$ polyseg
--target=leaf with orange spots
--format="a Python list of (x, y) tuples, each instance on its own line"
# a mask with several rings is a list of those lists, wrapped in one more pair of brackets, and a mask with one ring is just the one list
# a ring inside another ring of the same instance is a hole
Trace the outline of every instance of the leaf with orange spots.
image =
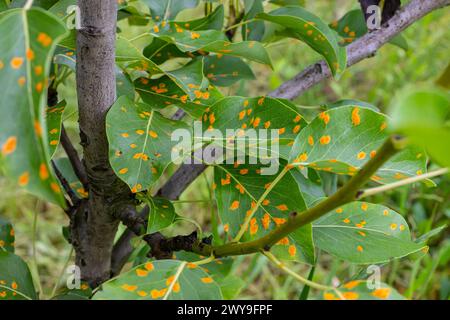
[(405, 297), (398, 293), (395, 289), (384, 283), (375, 283), (374, 281), (360, 280), (353, 280), (348, 282), (337, 288), (340, 293), (340, 295), (333, 291), (327, 291), (323, 292), (322, 298), (326, 300), (395, 300), (405, 300)]
[[(265, 33), (265, 25), (263, 21), (255, 21), (244, 24), (241, 29), (242, 39), (247, 40), (261, 41)], [(262, 0), (254, 0), (252, 1), (244, 1), (245, 13), (244, 17), (242, 21), (246, 21), (254, 19), (257, 14), (264, 12), (264, 6)]]
[[(361, 9), (356, 9), (348, 12), (340, 19), (330, 24), (330, 27), (336, 31), (342, 39), (341, 39), (340, 43), (344, 45), (348, 45), (357, 39), (366, 34), (368, 30), (367, 25), (365, 18)], [(405, 50), (408, 50), (408, 44), (405, 38), (400, 34), (395, 37), (388, 42), (395, 45)]]
[(30, 271), (26, 263), (18, 256), (10, 252), (4, 251), (0, 249), (0, 300), (16, 300), (37, 299), (37, 297)]
[(224, 87), (228, 87), (241, 80), (251, 80), (255, 79), (255, 75), (249, 65), (239, 58), (229, 56), (209, 55), (204, 58), (205, 63), (204, 72), (205, 75), (212, 84), (217, 86)]
[[(227, 137), (227, 142), (233, 137), (235, 137), (235, 146), (228, 145), (220, 138), (213, 140), (214, 144), (220, 146), (222, 145), (228, 149), (234, 148), (242, 152), (246, 149), (247, 155), (256, 156), (256, 151), (261, 156), (278, 158), (279, 154), (282, 158), (287, 159), (294, 140), (300, 131), (306, 127), (307, 123), (299, 112), (296, 106), (287, 100), (268, 97), (245, 98), (243, 97), (226, 97), (215, 104), (204, 114), (203, 121), (204, 131), (208, 128), (219, 130), (223, 137)], [(227, 129), (234, 129), (234, 133), (230, 134)], [(241, 144), (246, 143), (246, 148)], [(261, 133), (259, 129), (265, 129)]]
[(103, 284), (100, 290), (94, 295), (93, 299), (98, 300), (108, 299), (133, 300), (161, 300), (165, 299), (172, 300), (215, 300), (222, 299), (222, 295), (219, 287), (209, 274), (199, 267), (195, 268), (189, 267), (187, 262), (176, 260), (157, 260), (142, 264), (119, 276)]
[(66, 101), (64, 100), (52, 107), (46, 107), (46, 116), (47, 128), (48, 132), (47, 135), (49, 151), (50, 158), (53, 157), (58, 147), (61, 133), (62, 116), (66, 106)]
[(15, 237), (14, 230), (12, 224), (8, 221), (1, 218), (0, 219), (0, 251), (7, 251), (13, 253), (14, 253), (15, 243)]
[(347, 61), (345, 48), (340, 47), (335, 34), (320, 18), (301, 7), (297, 6), (289, 6), (277, 9), (268, 13), (257, 14), (256, 18), (278, 24), (286, 28), (285, 34), (291, 37), (296, 38), (304, 42), (317, 52), (323, 56), (327, 62), (334, 76), (338, 79), (346, 68)]
[[(110, 163), (119, 178), (128, 184), (131, 190), (135, 193), (147, 190), (156, 183), (170, 163), (177, 160), (181, 161), (186, 152), (191, 153), (187, 150), (172, 150), (178, 145), (179, 141), (171, 141), (171, 134), (178, 129), (184, 129), (186, 133), (190, 134), (191, 128), (183, 122), (170, 120), (164, 117), (157, 111), (152, 110), (148, 105), (134, 102), (123, 95), (117, 100), (108, 113), (106, 121), (107, 134), (109, 143)], [(171, 156), (174, 151), (174, 157)]]
[(403, 217), (396, 212), (386, 207), (381, 205), (362, 202), (353, 202), (335, 210), (313, 222), (313, 234), (315, 243), (317, 247), (341, 259), (354, 263), (364, 264), (388, 262), (393, 259), (403, 257), (418, 251), (424, 248), (424, 244), (419, 244), (412, 241), (408, 225)]
[(200, 268), (209, 274), (214, 280), (218, 280), (225, 277), (229, 275), (232, 270), (234, 260), (233, 257), (229, 257), (217, 259), (211, 262), (197, 266), (191, 263), (202, 260), (206, 258), (191, 252), (181, 251), (177, 251), (179, 252), (174, 253), (176, 260), (185, 261), (189, 262), (188, 268)]
[(146, 233), (149, 234), (157, 232), (161, 230), (170, 226), (174, 222), (177, 215), (174, 207), (170, 201), (162, 198), (152, 198), (145, 195), (142, 200), (148, 205), (150, 209), (148, 218), (147, 227)]
[(213, 30), (189, 30), (180, 25), (175, 22), (161, 23), (155, 31), (155, 27), (149, 31), (151, 35), (172, 44), (175, 44), (181, 52), (192, 53), (199, 51), (209, 52), (224, 55), (228, 55), (243, 58), (270, 66), (272, 66), (269, 54), (261, 43), (255, 41), (229, 42), (227, 37), (221, 31)]
[[(0, 60), (4, 66), (0, 70), (0, 88), (7, 88), (0, 103), (0, 111), (3, 115), (0, 119), (0, 159), (8, 177), (31, 193), (44, 199), (64, 206), (64, 199), (57, 181), (50, 169), (50, 162), (48, 140), (48, 129), (44, 118), (47, 96), (47, 79), (50, 68), (51, 58), (56, 45), (66, 32), (65, 26), (54, 16), (38, 8), (16, 9), (8, 12), (0, 21), (0, 31), (2, 38), (0, 45)], [(42, 165), (49, 174), (40, 175)]]
[(154, 79), (140, 78), (135, 81), (136, 90), (139, 94), (145, 103), (155, 109), (163, 109), (172, 106), (176, 106), (182, 109), (196, 119), (200, 118), (208, 107), (224, 97), (217, 89), (212, 86), (208, 86), (206, 80), (203, 76), (203, 65), (193, 73), (193, 67), (197, 68), (200, 66), (198, 62), (194, 65), (188, 66), (175, 71), (179, 78), (185, 88), (189, 88), (190, 96), (184, 91), (173, 81), (167, 75), (158, 79)]
[[(292, 212), (302, 212), (306, 207), (303, 197), (298, 185), (292, 176), (288, 173), (273, 188), (264, 200), (261, 197), (283, 168), (282, 164), (274, 175), (261, 175), (262, 165), (220, 165), (215, 168), (214, 179), (217, 186), (215, 190), (219, 215), (223, 224), (228, 225), (227, 232), (228, 237), (235, 237), (238, 233), (245, 220), (249, 218), (253, 208), (257, 209), (250, 218), (249, 225), (241, 241), (254, 240), (267, 234), (278, 226), (287, 222)], [(314, 263), (314, 250), (312, 240), (311, 225), (306, 225), (288, 236), (284, 241), (280, 241), (271, 248), (271, 252), (281, 259), (301, 261), (309, 263)], [(234, 209), (233, 204), (237, 202), (238, 206)], [(260, 199), (260, 205), (256, 207)]]
[(175, 0), (177, 1), (169, 0), (143, 0), (143, 2), (149, 7), (154, 21), (159, 22), (159, 21), (172, 20), (178, 15), (178, 13), (185, 9), (191, 8), (195, 8), (198, 4), (199, 0)]
[[(191, 55), (182, 51), (173, 43), (169, 43), (159, 38), (154, 38), (151, 44), (146, 47), (143, 52), (146, 57), (157, 64), (161, 64), (166, 61), (174, 58), (183, 57), (187, 58)], [(188, 30), (221, 30), (224, 23), (224, 9), (223, 5), (219, 5), (212, 13), (205, 17), (188, 21), (177, 21), (176, 24), (179, 25)], [(195, 55), (199, 55), (201, 53), (192, 53)], [(157, 25), (153, 28), (159, 28)]]
[[(343, 106), (320, 113), (307, 127), (303, 129), (297, 137), (290, 153), (289, 162), (293, 164), (333, 173), (345, 175), (353, 175), (359, 170), (373, 157), (384, 142), (390, 135), (386, 127), (389, 118), (382, 114), (361, 106), (353, 105), (349, 106)], [(426, 173), (426, 157), (417, 155), (423, 155), (423, 151), (419, 148), (413, 146), (404, 149), (383, 165), (371, 179), (376, 182), (383, 184), (394, 182), (409, 177), (417, 176), (419, 172)]]

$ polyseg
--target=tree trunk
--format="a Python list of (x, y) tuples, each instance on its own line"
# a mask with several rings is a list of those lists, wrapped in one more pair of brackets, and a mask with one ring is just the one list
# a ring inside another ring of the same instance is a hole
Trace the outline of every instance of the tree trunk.
[(81, 28), (77, 34), (77, 70), (76, 74), (81, 144), (83, 148), (83, 159), (88, 178), (89, 192), (89, 199), (80, 206), (71, 228), (71, 237), (76, 253), (76, 263), (81, 269), (82, 279), (88, 282), (91, 286), (95, 287), (110, 277), (112, 247), (119, 221), (114, 217), (118, 209), (131, 200), (129, 188), (115, 175), (109, 163), (105, 121), (107, 112), (116, 99), (115, 62), (115, 45), (117, 14), (117, 0), (78, 0), (81, 17)]

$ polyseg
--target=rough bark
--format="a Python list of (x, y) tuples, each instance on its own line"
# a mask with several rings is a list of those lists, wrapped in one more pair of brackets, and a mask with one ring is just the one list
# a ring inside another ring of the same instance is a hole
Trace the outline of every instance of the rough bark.
[(78, 0), (81, 17), (81, 28), (77, 33), (77, 89), (79, 109), (79, 124), (84, 163), (86, 171), (89, 189), (89, 199), (79, 207), (71, 223), (71, 237), (76, 253), (76, 263), (81, 268), (82, 278), (94, 287), (110, 277), (112, 246), (119, 222), (114, 213), (122, 206), (130, 201), (130, 190), (115, 174), (110, 166), (108, 158), (108, 144), (106, 133), (105, 121), (107, 112), (116, 99), (115, 64), (115, 46), (117, 11), (117, 0)]

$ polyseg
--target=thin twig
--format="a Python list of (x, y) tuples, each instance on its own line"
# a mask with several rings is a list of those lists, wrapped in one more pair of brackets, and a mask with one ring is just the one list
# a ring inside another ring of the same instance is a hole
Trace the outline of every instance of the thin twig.
[(69, 138), (65, 129), (64, 125), (62, 123), (61, 132), (61, 143), (67, 155), (76, 175), (82, 184), (86, 191), (88, 188), (88, 180), (86, 172), (84, 166), (81, 162), (78, 153)]
[(80, 200), (76, 194), (73, 190), (70, 185), (66, 179), (60, 171), (53, 160), (51, 162), (54, 171), (57, 177), (71, 201), (71, 204), (67, 204), (68, 209), (69, 208), (76, 205)]

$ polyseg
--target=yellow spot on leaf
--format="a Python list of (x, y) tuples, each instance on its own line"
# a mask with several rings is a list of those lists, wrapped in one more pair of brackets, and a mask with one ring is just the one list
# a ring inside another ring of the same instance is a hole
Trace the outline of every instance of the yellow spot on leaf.
[(357, 251), (362, 252), (363, 251), (363, 247), (360, 245), (357, 246)]
[(362, 160), (366, 158), (366, 153), (361, 151), (359, 154), (358, 152), (357, 159)]
[(201, 278), (201, 281), (204, 283), (208, 284), (213, 282), (213, 279), (210, 277), (203, 277), (205, 278)]

